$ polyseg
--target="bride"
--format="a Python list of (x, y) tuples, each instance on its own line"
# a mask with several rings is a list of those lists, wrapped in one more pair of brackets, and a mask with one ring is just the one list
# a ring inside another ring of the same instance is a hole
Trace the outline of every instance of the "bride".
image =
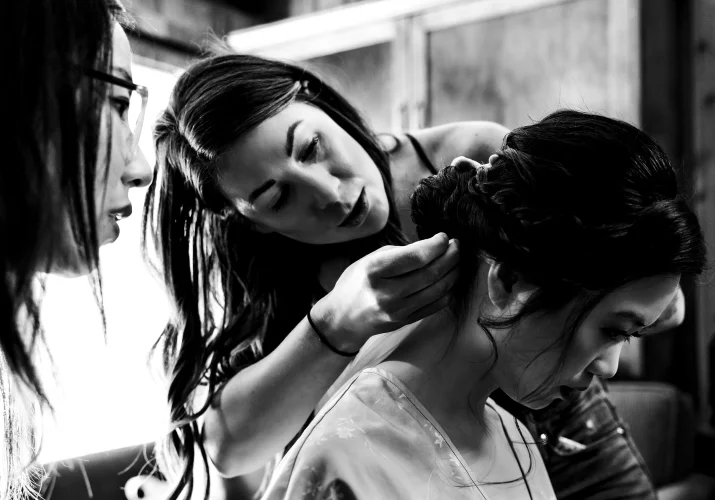
[(675, 174), (666, 156), (653, 140), (629, 124), (610, 118), (572, 111), (559, 111), (532, 125), (515, 129), (506, 137), (503, 148), (483, 166), (463, 158), (421, 182), (412, 198), (412, 215), (421, 239), (443, 231), (460, 244), (460, 278), (451, 307), (410, 326), (404, 341), (375, 366), (360, 370), (330, 399), (280, 463), (264, 499), (549, 499), (556, 498), (533, 437), (523, 425), (488, 397), (497, 388), (528, 408), (540, 409), (574, 391), (585, 390), (594, 377), (613, 377), (624, 342), (648, 332), (675, 296), (681, 275), (702, 272), (705, 252), (698, 220), (678, 194)]

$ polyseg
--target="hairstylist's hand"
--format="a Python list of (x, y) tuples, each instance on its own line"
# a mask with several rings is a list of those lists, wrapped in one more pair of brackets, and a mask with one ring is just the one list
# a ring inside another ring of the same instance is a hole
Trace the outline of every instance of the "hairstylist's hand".
[(376, 334), (392, 331), (439, 311), (447, 305), (450, 297), (449, 293), (457, 280), (458, 245), (455, 240), (449, 240), (442, 233), (406, 246), (386, 246), (364, 257), (350, 266), (344, 271), (331, 291), (312, 308), (311, 316), (318, 327), (333, 345), (347, 351), (359, 349), (368, 338)]
[(165, 482), (154, 476), (146, 475), (141, 475), (130, 478), (124, 486), (124, 492), (127, 500), (157, 500), (166, 499), (169, 495), (171, 489), (169, 483)]

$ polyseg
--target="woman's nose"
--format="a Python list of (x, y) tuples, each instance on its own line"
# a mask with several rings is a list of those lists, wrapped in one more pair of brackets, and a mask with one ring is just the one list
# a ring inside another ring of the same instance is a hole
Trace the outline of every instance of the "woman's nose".
[(143, 187), (148, 186), (151, 181), (152, 175), (151, 168), (143, 153), (139, 147), (134, 156), (125, 167), (122, 177), (122, 182), (130, 187)]
[(605, 379), (612, 378), (616, 373), (619, 365), (619, 361), (623, 345), (623, 341), (610, 347), (601, 355), (595, 360), (591, 364), (588, 371), (595, 375)]
[(312, 192), (313, 199), (316, 206), (319, 210), (325, 210), (340, 205), (341, 201), (340, 192), (340, 188), (341, 180), (326, 171), (314, 171), (306, 174), (306, 181), (309, 188)]

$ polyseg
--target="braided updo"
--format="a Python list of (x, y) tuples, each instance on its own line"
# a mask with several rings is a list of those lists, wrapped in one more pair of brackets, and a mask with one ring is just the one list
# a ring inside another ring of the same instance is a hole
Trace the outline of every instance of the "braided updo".
[[(412, 217), (421, 239), (442, 231), (460, 240), (461, 266), (460, 281), (455, 290), (464, 307), (476, 275), (480, 254), (510, 266), (526, 281), (539, 287), (540, 291), (525, 306), (520, 317), (538, 310), (558, 308), (577, 296), (601, 297), (619, 286), (644, 277), (667, 274), (699, 274), (705, 265), (705, 249), (698, 220), (678, 192), (675, 173), (667, 157), (654, 140), (633, 126), (615, 119), (562, 109), (533, 124), (515, 129), (507, 135), (502, 148), (489, 164), (476, 167), (467, 162), (460, 162), (421, 182), (412, 196)], [(519, 318), (512, 318), (507, 324), (516, 323)]]

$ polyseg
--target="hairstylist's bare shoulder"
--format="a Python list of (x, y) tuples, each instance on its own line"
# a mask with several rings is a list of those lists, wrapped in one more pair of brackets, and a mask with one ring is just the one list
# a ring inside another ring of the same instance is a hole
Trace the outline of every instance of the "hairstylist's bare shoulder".
[(413, 132), (414, 137), (420, 142), (438, 169), (450, 164), (453, 159), (458, 156), (465, 156), (478, 162), (487, 162), (490, 155), (501, 148), (503, 140), (509, 129), (497, 123), (488, 121), (460, 121), (424, 129)]

